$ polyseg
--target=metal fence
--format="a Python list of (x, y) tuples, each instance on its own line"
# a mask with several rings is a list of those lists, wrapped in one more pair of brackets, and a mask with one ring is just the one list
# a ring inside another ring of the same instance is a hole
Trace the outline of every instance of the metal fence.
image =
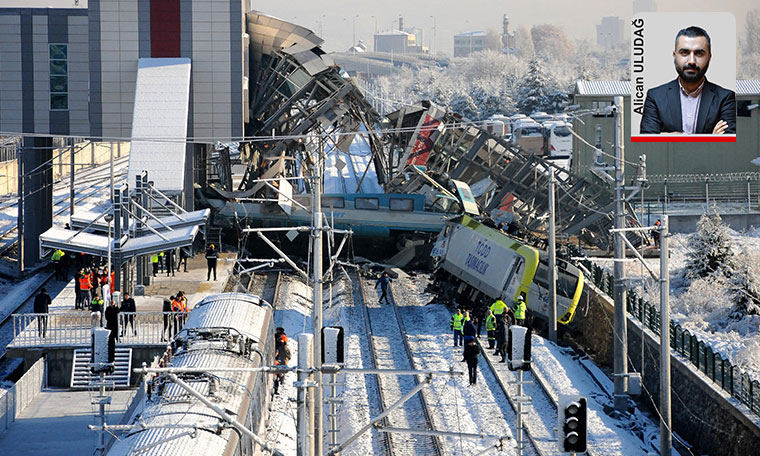
[[(760, 417), (760, 381), (752, 380), (749, 375), (716, 352), (707, 344), (678, 324), (670, 320), (670, 348), (678, 353), (735, 399), (746, 405), (754, 413)], [(659, 307), (651, 304), (638, 296), (633, 290), (627, 290), (627, 312), (655, 334), (660, 335), (660, 316)], [(584, 260), (583, 264), (592, 273), (591, 280), (595, 285), (610, 296), (613, 296), (614, 279), (610, 273), (588, 260)]]
[[(77, 346), (89, 346), (91, 342), (91, 330), (93, 326), (100, 326), (105, 323), (98, 314), (82, 312), (69, 312), (65, 313), (37, 314), (12, 314), (14, 338), (9, 347)], [(135, 313), (119, 313), (119, 338), (116, 344), (133, 345), (162, 345), (182, 328), (187, 317), (187, 313), (173, 312), (137, 312)]]

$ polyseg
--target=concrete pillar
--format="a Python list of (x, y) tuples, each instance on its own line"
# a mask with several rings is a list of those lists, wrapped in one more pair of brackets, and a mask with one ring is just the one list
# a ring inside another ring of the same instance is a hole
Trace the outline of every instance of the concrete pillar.
[(24, 137), (22, 146), (24, 150), (22, 160), (24, 174), (23, 185), (24, 198), (23, 211), (23, 259), (22, 270), (27, 269), (41, 262), (39, 251), (39, 236), (52, 226), (52, 215), (53, 201), (52, 197), (53, 177), (53, 146), (52, 137)]

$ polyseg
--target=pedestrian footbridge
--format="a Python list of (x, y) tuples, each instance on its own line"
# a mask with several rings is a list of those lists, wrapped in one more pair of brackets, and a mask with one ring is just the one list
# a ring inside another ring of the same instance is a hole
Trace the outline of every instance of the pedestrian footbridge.
[[(94, 326), (100, 326), (99, 317), (95, 314), (78, 311), (45, 314), (12, 314), (14, 340), (7, 346), (7, 356), (23, 358), (29, 366), (42, 356), (46, 357), (48, 382), (49, 386), (70, 387), (81, 380), (75, 380), (76, 362), (91, 345), (91, 331)], [(166, 351), (168, 342), (181, 328), (186, 316), (182, 313), (153, 311), (153, 312), (119, 313), (121, 335), (116, 344), (117, 354), (128, 354), (127, 365), (123, 366), (125, 371), (142, 366), (143, 362), (150, 364), (156, 356), (160, 356)], [(130, 386), (138, 383), (140, 379), (136, 377), (131, 377), (121, 386)]]

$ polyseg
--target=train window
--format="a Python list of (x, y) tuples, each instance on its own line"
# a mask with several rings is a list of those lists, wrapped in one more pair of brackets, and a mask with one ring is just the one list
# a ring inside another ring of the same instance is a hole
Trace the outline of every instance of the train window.
[(409, 198), (389, 198), (389, 207), (391, 211), (414, 211), (414, 200)]
[(355, 198), (354, 203), (354, 207), (357, 209), (378, 210), (380, 205), (378, 198)]
[(345, 208), (345, 202), (343, 197), (322, 197), (322, 207), (341, 208)]

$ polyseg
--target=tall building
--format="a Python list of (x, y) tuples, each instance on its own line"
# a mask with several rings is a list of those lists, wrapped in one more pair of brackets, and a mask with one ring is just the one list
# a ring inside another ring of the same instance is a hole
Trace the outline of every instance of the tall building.
[(608, 48), (616, 46), (624, 42), (624, 33), (625, 21), (616, 16), (609, 16), (607, 17), (603, 17), (601, 23), (596, 26), (597, 34), (597, 45)]
[(476, 52), (486, 49), (486, 41), (487, 33), (484, 31), (475, 31), (459, 34), (454, 36), (454, 57), (464, 57)]

